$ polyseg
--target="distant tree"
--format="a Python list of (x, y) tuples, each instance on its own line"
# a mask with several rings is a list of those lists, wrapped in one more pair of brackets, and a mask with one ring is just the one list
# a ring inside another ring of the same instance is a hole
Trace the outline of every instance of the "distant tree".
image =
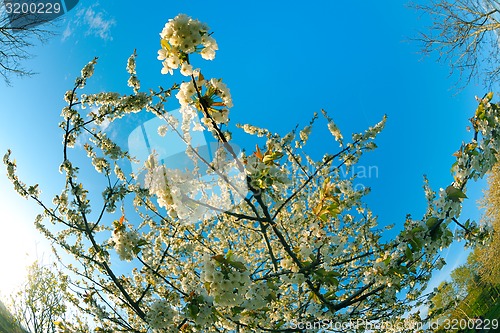
[(456, 291), (452, 283), (447, 281), (443, 281), (438, 287), (435, 294), (432, 299), (432, 306), (430, 309), (429, 313), (434, 317), (442, 316), (450, 312), (454, 308), (455, 308), (458, 302)]
[(451, 277), (451, 281), (443, 281), (435, 291), (434, 295), (431, 299), (428, 315), (433, 320), (438, 322), (442, 325), (434, 331), (439, 332), (444, 332), (443, 330), (444, 324), (452, 320), (460, 320), (464, 318), (469, 319), (477, 314), (470, 315), (471, 311), (471, 302), (469, 295), (469, 292), (475, 285), (471, 283), (470, 275), (471, 271), (469, 265), (463, 265), (452, 271)]
[(476, 259), (480, 266), (479, 271), (482, 281), (495, 285), (500, 285), (500, 260), (497, 259), (500, 257), (500, 175), (500, 163), (495, 165), (488, 178), (488, 189), (485, 194), (483, 204), (485, 208), (485, 212), (483, 218), (483, 222), (491, 224), (494, 231), (491, 241), (485, 246), (481, 246), (476, 249)]
[(2, 301), (0, 301), (0, 332), (3, 333), (28, 333), (20, 327), (16, 322), (12, 315)]
[(18, 324), (25, 328), (30, 333), (54, 333), (58, 331), (55, 322), (63, 318), (67, 310), (65, 298), (65, 294), (67, 287), (66, 280), (59, 278), (57, 273), (45, 266), (42, 266), (38, 261), (29, 266), (27, 280), (23, 287), (12, 297), (12, 312), (14, 317)]
[[(481, 279), (480, 274), (481, 265), (478, 261), (478, 248), (469, 254), (466, 263), (454, 269), (451, 274), (451, 281), (443, 281), (435, 291), (430, 303), (429, 312), (429, 318), (442, 324), (435, 332), (446, 332), (446, 324), (454, 320), (460, 322), (468, 321), (489, 314), (491, 309), (497, 306), (497, 301), (500, 293), (497, 285), (485, 282)], [(491, 317), (487, 319), (495, 319), (495, 316)], [(498, 326), (498, 322), (495, 322), (495, 326)], [(497, 329), (493, 326), (492, 329)]]
[(479, 277), (477, 272), (474, 268), (470, 263), (469, 256), (469, 262), (460, 266), (456, 268), (452, 271), (451, 275), (455, 288), (457, 296), (465, 297), (472, 290), (480, 287), (480, 282)]
[(451, 67), (452, 72), (459, 71), (461, 79), (465, 79), (466, 84), (478, 75), (482, 76), (486, 85), (490, 88), (500, 77), (499, 45), (500, 17), (499, 13), (500, 7), (500, 2), (496, 0), (459, 0), (455, 1), (433, 0), (430, 5), (416, 5), (417, 8), (431, 15), (432, 25), (429, 32), (421, 34), (420, 39), (424, 45), (424, 53), (438, 52), (440, 60), (447, 61)]

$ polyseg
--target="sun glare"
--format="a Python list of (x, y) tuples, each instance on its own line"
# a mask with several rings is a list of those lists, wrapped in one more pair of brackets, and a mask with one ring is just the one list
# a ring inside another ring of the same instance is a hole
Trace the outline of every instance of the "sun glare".
[(10, 295), (24, 282), (26, 274), (26, 268), (37, 259), (42, 261), (44, 253), (48, 253), (47, 247), (35, 229), (32, 222), (36, 213), (30, 210), (26, 210), (27, 202), (19, 197), (15, 197), (15, 193), (8, 191), (2, 191), (0, 201), (0, 296), (4, 299)]

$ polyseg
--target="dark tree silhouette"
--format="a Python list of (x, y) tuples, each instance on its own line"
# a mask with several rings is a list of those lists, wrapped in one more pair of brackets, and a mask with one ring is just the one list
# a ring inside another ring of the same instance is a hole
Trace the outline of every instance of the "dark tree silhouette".
[[(35, 73), (23, 65), (23, 62), (33, 56), (29, 49), (38, 43), (43, 43), (51, 36), (55, 34), (54, 29), (54, 19), (60, 15), (33, 14), (28, 13), (16, 15), (8, 14), (7, 4), (12, 4), (12, 1), (5, 1), (1, 4), (0, 11), (0, 77), (10, 86), (12, 76), (30, 76)], [(60, 9), (61, 16), (64, 12)]]
[(488, 88), (494, 85), (500, 78), (500, 63), (499, 59), (500, 53), (499, 43), (500, 21), (500, 1), (494, 0), (433, 0), (430, 5), (416, 5), (415, 7), (430, 15), (432, 22), (429, 32), (421, 33), (419, 40), (423, 42), (424, 53), (438, 53), (440, 60), (448, 62), (452, 72), (458, 72), (466, 85), (474, 78), (481, 77)]

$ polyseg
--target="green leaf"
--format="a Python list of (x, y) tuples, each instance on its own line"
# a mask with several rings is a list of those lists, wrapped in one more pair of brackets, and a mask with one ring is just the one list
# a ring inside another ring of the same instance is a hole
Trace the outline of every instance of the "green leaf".
[(442, 236), (443, 232), (441, 228), (439, 227), (433, 230), (432, 231), (430, 235), (432, 240), (436, 240)]
[(192, 318), (196, 318), (196, 317), (200, 310), (199, 306), (197, 304), (189, 303), (188, 303), (185, 308), (185, 309), (187, 312), (189, 317)]
[(405, 254), (407, 259), (409, 260), (413, 260), (413, 253), (409, 245), (408, 244), (405, 250)]
[(277, 300), (277, 296), (275, 292), (273, 291), (272, 291), (264, 298), (269, 301), (269, 302)]
[(239, 261), (231, 261), (227, 262), (233, 267), (239, 270), (240, 271), (246, 271), (246, 267), (245, 267), (244, 263), (243, 263)]
[(455, 202), (459, 202), (462, 199), (467, 197), (461, 190), (456, 188), (452, 185), (451, 185), (447, 187), (446, 190), (447, 197), (451, 200)]
[(450, 238), (453, 237), (453, 233), (448, 229), (446, 229), (445, 232), (446, 237)]
[(494, 93), (492, 92), (488, 92), (490, 93), (487, 93), (483, 99), (484, 101), (485, 99), (487, 103), (491, 101), (493, 97)]
[(432, 218), (429, 218), (426, 222), (427, 227), (430, 229), (434, 228), (434, 227), (438, 222), (439, 224), (439, 222), (438, 218), (434, 217), (430, 217)]
[(486, 112), (483, 104), (479, 104), (477, 109), (476, 110), (475, 116), (480, 120), (484, 120), (486, 116)]
[(236, 315), (240, 313), (246, 309), (244, 307), (234, 306), (236, 307), (232, 307), (231, 310), (233, 315)]
[(270, 153), (266, 153), (263, 158), (263, 161), (266, 165), (267, 164), (274, 161), (280, 159), (282, 156), (283, 158), (283, 153), (279, 152), (274, 152)]
[(321, 278), (325, 276), (327, 273), (327, 272), (324, 268), (320, 268), (315, 271), (314, 270), (314, 274)]
[(335, 295), (336, 291), (337, 290), (334, 290), (330, 291), (324, 294), (324, 298), (328, 300), (332, 300), (337, 298), (336, 293)]
[(211, 258), (218, 262), (222, 264), (226, 263), (226, 259), (225, 259), (224, 255), (216, 255)]
[[(328, 208), (328, 211), (332, 217), (335, 217), (340, 213), (339, 204), (337, 201), (335, 201), (331, 203)], [(335, 199), (337, 198), (335, 197), (334, 197)]]
[(171, 47), (169, 43), (165, 40), (161, 39), (160, 43), (162, 48), (163, 48), (168, 51), (172, 50), (171, 49)]
[(322, 304), (320, 299), (318, 297), (314, 292), (310, 292), (309, 295), (309, 300), (313, 300), (314, 302), (318, 304)]
[(417, 238), (412, 235), (412, 238), (409, 239), (411, 247), (412, 252), (416, 252), (420, 250), (422, 247), (422, 242)]
[(340, 275), (338, 272), (334, 271), (328, 271), (323, 268), (318, 268), (314, 273), (317, 279), (323, 283), (329, 286), (336, 286), (340, 283), (336, 277)]
[(337, 286), (339, 283), (338, 279), (334, 277), (330, 276), (329, 276), (325, 279), (324, 280), (325, 284), (329, 285), (330, 286)]
[(412, 229), (412, 233), (416, 233), (424, 230), (423, 227), (419, 226), (416, 227)]

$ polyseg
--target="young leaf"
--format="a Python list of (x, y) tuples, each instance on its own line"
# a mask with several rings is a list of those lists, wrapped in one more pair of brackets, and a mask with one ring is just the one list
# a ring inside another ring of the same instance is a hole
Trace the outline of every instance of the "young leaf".
[(459, 199), (467, 198), (467, 197), (461, 190), (456, 188), (452, 185), (451, 185), (447, 187), (446, 190), (447, 197), (451, 200), (455, 202), (459, 202), (461, 200)]

